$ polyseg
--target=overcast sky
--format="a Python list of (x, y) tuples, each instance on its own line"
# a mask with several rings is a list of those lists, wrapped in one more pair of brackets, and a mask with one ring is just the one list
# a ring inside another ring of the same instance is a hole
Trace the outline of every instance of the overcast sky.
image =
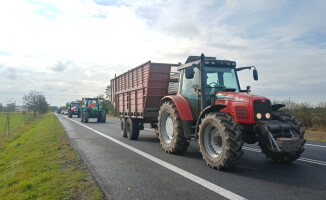
[(259, 82), (252, 81), (252, 71), (243, 71), (239, 72), (240, 83), (243, 89), (250, 84), (253, 92), (270, 98), (289, 97), (310, 100), (326, 101), (326, 1), (321, 0), (313, 1), (258, 0), (254, 1), (246, 0), (233, 1), (193, 0), (184, 1), (172, 0), (161, 1), (101, 0), (91, 1), (87, 0), (17, 1), (0, 1), (0, 103), (5, 105), (12, 97), (18, 105), (23, 105), (22, 96), (32, 90), (42, 91), (50, 105), (63, 105), (67, 102), (84, 97), (91, 97), (103, 93), (111, 78), (149, 60), (155, 62), (184, 63), (188, 55), (199, 55), (204, 52), (206, 56), (214, 56), (220, 59), (236, 60), (238, 67), (243, 66), (255, 65), (259, 73)]

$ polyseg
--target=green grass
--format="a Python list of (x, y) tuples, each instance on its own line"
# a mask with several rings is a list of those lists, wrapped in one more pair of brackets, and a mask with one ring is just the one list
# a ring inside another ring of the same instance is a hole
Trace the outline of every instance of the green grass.
[(12, 115), (12, 119), (19, 128), (14, 132), (9, 135), (4, 135), (0, 136), (0, 199), (105, 199), (97, 185), (92, 179), (85, 166), (79, 158), (77, 153), (71, 145), (65, 133), (56, 117), (51, 114), (47, 114), (33, 119), (30, 124), (26, 125), (21, 124), (22, 117), (18, 115)]
[[(13, 132), (23, 126), (28, 123), (29, 119), (30, 121), (32, 117), (32, 114), (29, 113), (25, 115), (23, 115), (19, 113), (9, 113), (9, 128), (10, 132)], [(5, 113), (0, 113), (0, 136), (8, 133), (5, 130), (5, 128), (7, 120), (7, 114)]]

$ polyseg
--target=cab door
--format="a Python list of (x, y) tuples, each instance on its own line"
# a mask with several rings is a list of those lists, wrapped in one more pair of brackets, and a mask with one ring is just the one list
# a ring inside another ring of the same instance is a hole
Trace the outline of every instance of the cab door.
[(195, 92), (194, 86), (197, 86), (198, 89), (200, 89), (199, 77), (200, 75), (199, 69), (195, 67), (194, 70), (194, 77), (191, 79), (186, 79), (185, 74), (185, 69), (182, 70), (180, 74), (180, 78), (179, 87), (178, 93), (182, 95), (187, 101), (191, 110), (192, 114), (194, 119), (198, 119), (200, 112), (200, 100), (199, 93), (197, 92)]

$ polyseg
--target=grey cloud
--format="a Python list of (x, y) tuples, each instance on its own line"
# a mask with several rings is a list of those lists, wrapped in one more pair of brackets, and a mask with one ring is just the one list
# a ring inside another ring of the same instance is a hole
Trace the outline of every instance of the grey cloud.
[(4, 76), (8, 78), (13, 80), (17, 79), (16, 70), (15, 68), (9, 67), (7, 68), (5, 68), (4, 73), (3, 71)]
[(57, 62), (55, 65), (55, 66), (49, 68), (52, 70), (56, 72), (62, 72), (72, 67), (73, 68), (77, 66), (72, 62), (68, 60), (66, 62), (58, 61)]

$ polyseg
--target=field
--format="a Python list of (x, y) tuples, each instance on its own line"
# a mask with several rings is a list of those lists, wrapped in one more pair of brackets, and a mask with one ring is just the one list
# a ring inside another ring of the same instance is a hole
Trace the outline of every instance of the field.
[[(92, 178), (87, 169), (70, 143), (65, 133), (55, 115), (49, 114), (30, 119), (28, 124), (25, 124), (26, 121), (23, 115), (15, 114), (10, 115), (10, 134), (4, 133), (0, 133), (0, 199), (96, 199), (102, 199), (104, 198), (99, 188)], [(6, 121), (6, 116), (0, 113), (0, 123), (1, 131), (4, 131), (4, 125)]]

